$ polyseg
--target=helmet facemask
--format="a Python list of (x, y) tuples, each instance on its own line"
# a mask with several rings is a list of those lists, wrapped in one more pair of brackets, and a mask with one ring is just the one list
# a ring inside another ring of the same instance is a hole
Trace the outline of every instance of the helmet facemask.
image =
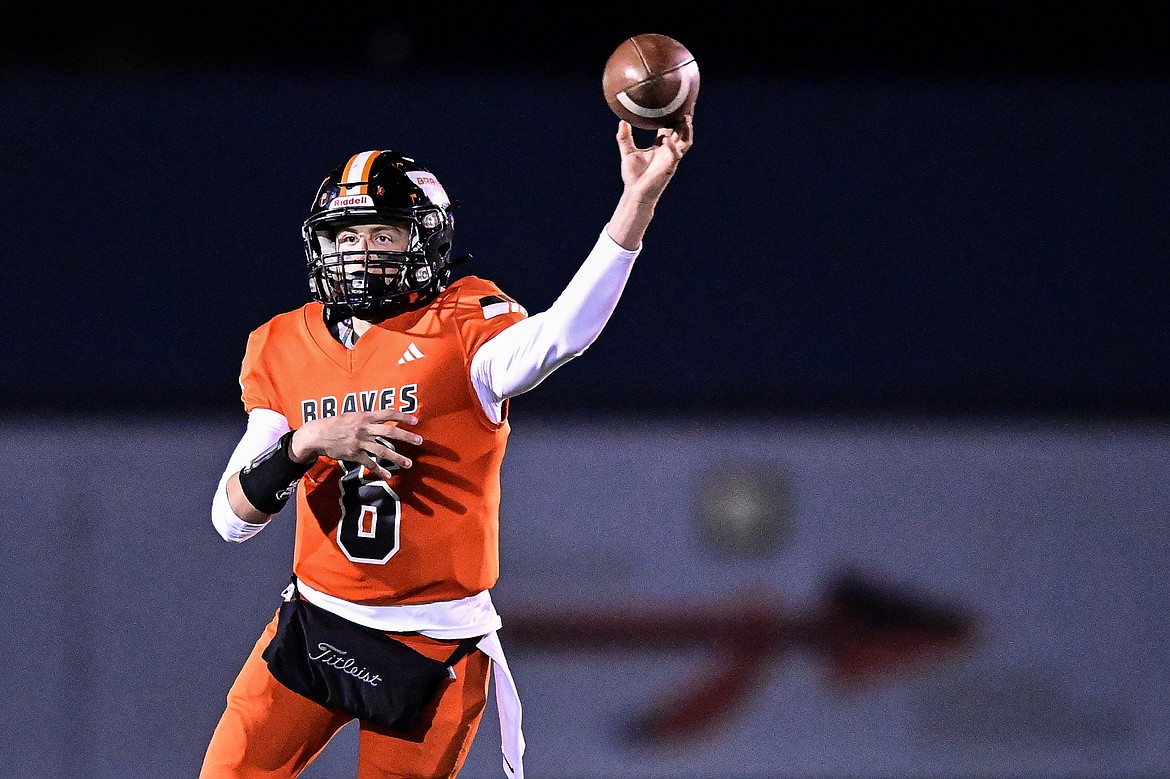
[[(426, 228), (425, 224), (437, 225), (445, 221), (440, 213), (430, 212), (406, 223), (409, 230), (409, 242), (407, 250), (338, 249), (335, 238), (344, 228), (355, 224), (354, 219), (306, 223), (305, 230), (311, 288), (315, 298), (328, 308), (331, 319), (350, 316), (372, 322), (378, 322), (426, 303), (445, 287), (450, 275), (450, 270), (433, 262), (427, 249), (428, 241), (435, 237), (435, 230)], [(357, 223), (402, 222), (371, 217), (367, 219), (356, 219)], [(440, 257), (449, 254), (449, 249), (439, 253)]]

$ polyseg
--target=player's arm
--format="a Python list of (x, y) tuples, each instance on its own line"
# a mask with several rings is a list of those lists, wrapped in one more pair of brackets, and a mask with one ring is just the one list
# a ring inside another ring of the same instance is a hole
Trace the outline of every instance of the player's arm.
[(693, 138), (691, 117), (687, 117), (682, 128), (659, 130), (654, 145), (643, 150), (634, 145), (631, 126), (622, 120), (616, 137), (620, 153), (623, 190), (613, 214), (590, 254), (550, 309), (513, 324), (478, 349), (471, 363), (471, 379), (486, 413), (495, 421), (501, 420), (503, 401), (534, 388), (557, 368), (585, 351), (597, 338), (616, 308), (659, 200)]
[(299, 481), (322, 456), (359, 463), (381, 478), (392, 478), (390, 468), (409, 468), (413, 464), (410, 458), (396, 450), (394, 442), (418, 445), (422, 439), (417, 434), (401, 428), (399, 424), (417, 424), (417, 417), (395, 410), (349, 413), (312, 421), (293, 432), (284, 416), (272, 410), (257, 408), (250, 413), (247, 429), (230, 458), (213, 499), (212, 512), (213, 525), (225, 540), (241, 542), (256, 534), (285, 506)]
[(260, 512), (243, 497), (238, 480), (239, 471), (277, 443), (290, 429), (287, 419), (280, 413), (268, 409), (258, 408), (249, 413), (246, 430), (234, 449), (222, 474), (213, 498), (211, 512), (212, 523), (220, 536), (229, 541), (242, 542), (259, 532), (271, 516)]
[(596, 339), (614, 311), (626, 284), (639, 250), (625, 250), (603, 232), (588, 256), (559, 297), (547, 310), (516, 322), (483, 344), (473, 356), (470, 367), (472, 383), (489, 418), (500, 422), (503, 401), (534, 388), (557, 368), (585, 351)]

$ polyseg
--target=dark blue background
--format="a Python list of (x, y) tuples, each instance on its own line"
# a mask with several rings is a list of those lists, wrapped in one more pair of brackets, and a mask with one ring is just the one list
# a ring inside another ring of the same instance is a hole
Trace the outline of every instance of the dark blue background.
[(620, 191), (613, 118), (600, 94), (600, 67), (609, 50), (630, 33), (654, 30), (674, 34), (695, 52), (703, 77), (696, 119), (697, 145), (664, 198), (627, 292), (602, 339), (516, 406), (527, 411), (752, 414), (1024, 413), (1125, 416), (1170, 414), (1168, 223), (1170, 80), (1148, 24), (1125, 9), (1067, 12), (1057, 20), (1025, 5), (944, 11), (893, 5), (884, 14), (848, 6), (791, 5), (770, 28), (726, 5), (722, 16), (684, 21), (642, 10), (537, 18), (523, 5), (470, 17), (371, 8), (341, 20), (310, 14), (275, 18), (211, 7), (176, 10), (178, 22), (130, 5), (119, 15), (51, 6), (12, 13), (54, 36), (9, 35), (0, 90), (0, 176), (8, 186), (0, 288), (10, 326), (0, 401), (7, 410), (30, 412), (209, 414), (239, 412), (236, 374), (248, 330), (308, 296), (299, 228), (320, 178), (355, 150), (387, 146), (414, 155), (434, 170), (460, 205), (457, 250), (477, 257), (463, 272), (489, 276), (534, 312), (550, 304), (600, 231)]

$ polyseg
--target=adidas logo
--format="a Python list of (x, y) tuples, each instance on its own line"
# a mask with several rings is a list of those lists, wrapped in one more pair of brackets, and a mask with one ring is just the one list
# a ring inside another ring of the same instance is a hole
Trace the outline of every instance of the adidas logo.
[(419, 349), (415, 343), (411, 342), (409, 346), (404, 353), (402, 357), (398, 360), (398, 364), (404, 364), (421, 358), (425, 356), (423, 352)]

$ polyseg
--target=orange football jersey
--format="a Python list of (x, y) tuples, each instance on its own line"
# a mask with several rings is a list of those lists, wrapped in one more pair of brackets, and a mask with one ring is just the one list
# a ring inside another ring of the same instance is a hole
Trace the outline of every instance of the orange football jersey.
[(421, 445), (394, 444), (415, 463), (411, 468), (398, 470), (389, 482), (372, 480), (362, 467), (322, 457), (301, 481), (297, 493), (293, 570), (309, 587), (364, 606), (424, 603), (464, 598), (494, 586), (499, 575), (498, 514), (500, 499), (500, 469), (509, 433), (509, 422), (493, 423), (485, 414), (468, 376), (471, 357), (479, 346), (527, 314), (492, 282), (469, 276), (455, 281), (428, 306), (372, 326), (350, 350), (336, 340), (324, 322), (320, 302), (272, 318), (249, 335), (240, 377), (244, 409), (267, 408), (285, 415), (294, 430), (312, 419), (354, 411), (394, 408), (417, 415), (419, 424), (410, 428), (424, 438)]

